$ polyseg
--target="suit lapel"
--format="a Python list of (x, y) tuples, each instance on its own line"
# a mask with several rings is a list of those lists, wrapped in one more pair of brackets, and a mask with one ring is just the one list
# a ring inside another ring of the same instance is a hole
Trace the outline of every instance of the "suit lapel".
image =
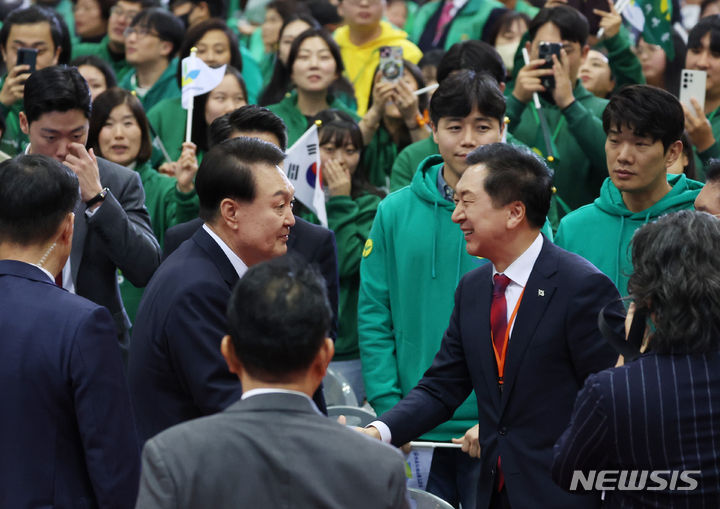
[(71, 275), (73, 283), (77, 288), (77, 277), (82, 258), (85, 245), (85, 241), (87, 230), (86, 218), (84, 216), (85, 204), (79, 199), (74, 211), (75, 215), (73, 237), (73, 241), (70, 258), (71, 266)]
[(192, 240), (202, 249), (206, 252), (216, 265), (221, 275), (230, 288), (238, 281), (239, 277), (237, 272), (231, 262), (217, 243), (205, 230), (202, 226), (192, 235)]
[(527, 349), (533, 339), (539, 323), (544, 315), (556, 289), (556, 283), (552, 280), (552, 276), (557, 270), (557, 260), (548, 254), (553, 248), (545, 238), (543, 247), (527, 282), (521, 303), (519, 308), (507, 349), (504, 377), (504, 386), (501, 401), (501, 414), (506, 406)]

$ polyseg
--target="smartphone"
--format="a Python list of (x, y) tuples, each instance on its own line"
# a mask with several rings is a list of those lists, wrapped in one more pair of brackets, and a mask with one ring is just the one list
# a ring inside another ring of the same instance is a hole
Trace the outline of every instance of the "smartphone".
[(29, 65), (31, 69), (27, 72), (33, 73), (36, 69), (36, 61), (38, 50), (33, 48), (19, 48), (17, 51), (17, 56), (16, 65)]
[[(545, 63), (538, 68), (543, 69), (552, 69), (553, 63), (552, 55), (557, 55), (558, 60), (560, 57), (560, 52), (563, 44), (555, 42), (546, 42), (544, 41), (539, 43), (539, 48), (538, 59), (545, 59)], [(546, 76), (541, 76), (541, 85), (546, 89), (546, 94), (551, 94), (555, 86), (555, 79), (553, 75)]]
[(696, 99), (700, 106), (701, 114), (704, 114), (706, 87), (706, 79), (707, 75), (706, 71), (683, 69), (681, 72), (681, 77), (679, 97), (680, 102), (691, 112), (695, 113), (695, 110), (690, 100), (692, 98)]
[(382, 46), (380, 49), (380, 62), (381, 80), (384, 82), (394, 83), (400, 80), (403, 74), (404, 67), (403, 60), (403, 52), (402, 47), (396, 46)]

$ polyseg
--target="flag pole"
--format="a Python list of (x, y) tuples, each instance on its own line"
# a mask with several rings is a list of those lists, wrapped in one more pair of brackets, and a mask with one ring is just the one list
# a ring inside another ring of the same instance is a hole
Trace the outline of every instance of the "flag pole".
[[(187, 114), (186, 132), (185, 139), (186, 142), (190, 142), (192, 133), (193, 110), (194, 106), (194, 96), (188, 105)], [(191, 58), (197, 58), (196, 54), (198, 49), (194, 46), (190, 51)]]

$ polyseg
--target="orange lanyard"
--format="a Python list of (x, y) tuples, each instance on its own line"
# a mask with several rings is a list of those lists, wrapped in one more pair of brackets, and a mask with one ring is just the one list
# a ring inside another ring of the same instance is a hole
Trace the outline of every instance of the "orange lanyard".
[(512, 326), (514, 322), (521, 302), (524, 294), (524, 287), (519, 297), (506, 328), (503, 345), (502, 352), (499, 353), (495, 345), (493, 338), (493, 334), (491, 329), (491, 341), (496, 360), (498, 371), (498, 384), (501, 388), (503, 384), (504, 367), (506, 358), (506, 353), (509, 341), (509, 337)]

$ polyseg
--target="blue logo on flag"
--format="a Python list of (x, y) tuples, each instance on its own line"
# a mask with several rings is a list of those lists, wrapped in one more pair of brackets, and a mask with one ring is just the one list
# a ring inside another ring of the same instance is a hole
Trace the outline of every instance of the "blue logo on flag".
[(316, 181), (317, 177), (317, 166), (315, 162), (310, 165), (306, 171), (306, 179), (310, 187), (314, 188), (315, 186)]

